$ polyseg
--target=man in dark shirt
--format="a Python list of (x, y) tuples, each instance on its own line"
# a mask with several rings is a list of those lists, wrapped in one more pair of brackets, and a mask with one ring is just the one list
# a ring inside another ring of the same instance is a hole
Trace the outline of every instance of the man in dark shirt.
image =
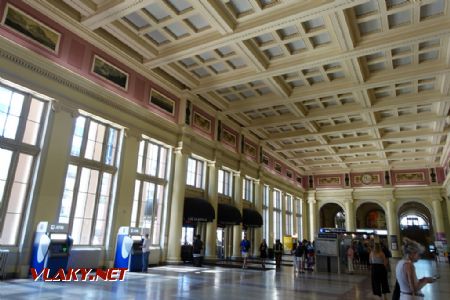
[(202, 264), (202, 255), (201, 253), (203, 249), (203, 243), (199, 234), (198, 234), (195, 239), (193, 243), (193, 259), (194, 265), (200, 267)]

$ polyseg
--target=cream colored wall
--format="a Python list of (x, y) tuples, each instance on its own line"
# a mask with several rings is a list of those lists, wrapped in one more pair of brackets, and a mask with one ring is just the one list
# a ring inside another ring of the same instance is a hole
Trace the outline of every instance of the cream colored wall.
[[(442, 215), (442, 211), (445, 206), (441, 195), (444, 190), (440, 187), (413, 187), (391, 188), (361, 189), (329, 190), (318, 190), (314, 193), (310, 190), (309, 195), (310, 199), (317, 201), (318, 211), (326, 204), (331, 203), (337, 204), (344, 208), (347, 216), (352, 215), (355, 220), (357, 208), (366, 203), (376, 203), (385, 211), (389, 235), (393, 234), (398, 236), (398, 240), (400, 243), (399, 234), (399, 211), (403, 204), (410, 202), (416, 202), (422, 204), (429, 210), (432, 220), (433, 227), (435, 232), (440, 231), (446, 233), (447, 239), (449, 236), (449, 232), (443, 221), (445, 219)], [(311, 235), (316, 235), (318, 230), (319, 220), (315, 220), (310, 212), (310, 220), (316, 227), (316, 231)], [(393, 251), (394, 256), (399, 256), (402, 254), (398, 251)], [(348, 223), (346, 223), (348, 231), (353, 231), (352, 228), (348, 228)], [(354, 213), (349, 213), (350, 209)]]
[[(246, 175), (259, 180), (261, 187), (265, 184), (291, 194), (303, 200), (303, 237), (314, 238), (318, 230), (318, 212), (321, 206), (327, 203), (338, 203), (348, 211), (349, 205), (355, 212), (357, 206), (368, 201), (375, 201), (387, 211), (386, 201), (393, 201), (391, 222), (401, 204), (412, 199), (421, 202), (429, 208), (434, 219), (437, 215), (436, 208), (443, 204), (432, 200), (441, 199), (441, 188), (415, 187), (396, 189), (383, 188), (369, 189), (320, 190), (306, 192), (292, 182), (288, 182), (277, 175), (269, 172), (238, 154), (232, 153), (217, 142), (208, 140), (196, 134), (188, 127), (170, 122), (131, 102), (126, 101), (113, 93), (106, 91), (65, 69), (58, 67), (27, 50), (3, 42), (0, 46), (0, 71), (4, 78), (55, 99), (57, 103), (49, 125), (48, 148), (43, 151), (41, 176), (39, 180), (26, 232), (22, 235), (23, 245), (13, 250), (21, 255), (16, 270), (24, 273), (27, 269), (33, 232), (38, 221), (55, 222), (58, 215), (74, 122), (79, 108), (126, 127), (126, 134), (124, 138), (120, 169), (112, 219), (112, 225), (103, 264), (111, 264), (117, 229), (121, 226), (129, 224), (131, 209), (139, 136), (143, 134), (161, 141), (179, 150), (178, 165), (175, 153), (172, 157), (174, 176), (170, 183), (169, 200), (166, 219), (163, 248), (171, 249), (171, 243), (178, 246), (181, 229), (183, 200), (186, 190), (179, 188), (175, 193), (173, 188), (185, 183), (185, 166), (178, 168), (181, 160), (184, 165), (188, 155), (195, 154), (216, 162), (217, 166), (224, 165), (240, 172), (240, 180)], [(179, 256), (176, 252), (170, 253), (163, 249), (160, 259), (178, 260)], [(450, 214), (450, 206), (447, 199), (447, 209), (445, 213)], [(450, 195), (447, 181), (445, 195)], [(238, 199), (237, 207), (242, 207), (242, 200)], [(448, 234), (449, 223), (443, 225)], [(178, 205), (172, 207), (173, 202)]]

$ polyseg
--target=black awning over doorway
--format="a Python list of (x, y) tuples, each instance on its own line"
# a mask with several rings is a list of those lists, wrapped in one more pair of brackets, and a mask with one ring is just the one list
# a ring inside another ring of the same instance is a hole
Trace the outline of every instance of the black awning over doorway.
[(207, 201), (203, 199), (199, 198), (185, 197), (184, 208), (183, 220), (189, 222), (193, 222), (197, 221), (204, 222), (212, 222), (215, 218), (215, 212), (213, 206)]
[(218, 225), (223, 225), (221, 226), (230, 225), (237, 225), (241, 223), (242, 219), (240, 211), (235, 206), (227, 204), (222, 203), (218, 203), (218, 216), (217, 221)]
[(243, 226), (250, 227), (261, 227), (263, 224), (263, 219), (260, 213), (254, 209), (248, 208), (244, 208), (243, 211)]

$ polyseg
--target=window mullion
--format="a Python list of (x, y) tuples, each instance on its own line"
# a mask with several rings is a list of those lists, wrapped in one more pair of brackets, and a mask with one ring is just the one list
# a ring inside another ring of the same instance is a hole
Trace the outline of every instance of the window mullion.
[[(110, 133), (109, 128), (110, 128), (109, 125), (105, 125), (105, 133), (102, 142), (102, 151), (101, 158), (100, 162), (103, 164), (106, 164), (106, 157), (108, 145), (108, 142)], [(115, 165), (114, 163), (113, 161), (113, 165)]]
[(155, 173), (156, 177), (159, 177), (160, 164), (161, 150), (162, 152), (161, 146), (157, 145), (158, 148), (156, 162), (156, 171)]
[(145, 141), (143, 155), (141, 164), (142, 172), (140, 173), (147, 175), (147, 169), (146, 171), (147, 161), (147, 157), (148, 153), (149, 145), (148, 141)]
[(19, 119), (19, 123), (17, 129), (15, 141), (19, 143), (22, 143), (26, 126), (26, 121), (29, 114), (30, 108), (30, 104), (31, 96), (28, 94), (24, 96), (24, 97), (22, 109)]
[[(42, 125), (45, 123), (46, 118), (48, 118), (48, 115), (49, 103), (42, 100), (35, 98), (37, 97), (32, 97), (32, 99), (34, 99), (37, 101), (43, 102), (44, 106), (39, 123), (40, 124), (38, 133), (37, 137), (37, 141), (43, 141), (44, 129), (45, 126)], [(39, 149), (40, 149), (40, 147), (36, 147)]]
[(9, 203), (10, 197), (11, 192), (14, 181), (15, 172), (11, 172), (15, 170), (16, 170), (18, 164), (18, 160), (20, 153), (15, 151), (12, 153), (10, 165), (4, 189), (4, 193), (0, 208), (0, 235), (2, 234), (3, 230), (4, 221), (6, 218), (7, 211)]
[[(138, 204), (137, 208), (136, 221), (135, 223), (136, 227), (141, 227), (141, 220), (142, 220), (144, 216), (141, 215), (143, 200), (142, 201), (144, 187), (145, 183), (143, 180), (138, 180), (140, 181), (140, 185), (138, 193)], [(135, 183), (136, 185), (136, 182)]]
[(157, 196), (159, 187), (156, 183), (155, 186), (153, 194), (153, 197), (152, 210), (153, 208), (151, 221), (150, 228), (150, 234), (152, 238), (152, 240), (151, 244), (153, 244), (153, 230), (154, 226), (155, 218), (157, 212), (157, 208), (155, 204), (155, 203), (159, 202), (157, 200)]
[(99, 172), (99, 177), (97, 186), (96, 191), (95, 201), (92, 218), (91, 227), (90, 237), (89, 240), (90, 240), (89, 245), (93, 245), (93, 239), (95, 235), (95, 228), (97, 220), (99, 202), (100, 202), (102, 184), (103, 182), (103, 176), (104, 172)]
[[(86, 148), (89, 135), (89, 130), (91, 121), (89, 118), (85, 117), (85, 121), (86, 119), (84, 126), (82, 142), (81, 144), (79, 158), (84, 160)], [(75, 121), (76, 123), (76, 118)]]
[[(76, 165), (77, 169), (77, 172), (74, 185), (72, 203), (70, 212), (69, 217), (69, 231), (72, 232), (73, 226), (73, 221), (75, 216), (74, 216), (78, 199), (79, 187), (81, 176), (82, 167), (78, 165)], [(67, 170), (66, 173), (67, 175)]]

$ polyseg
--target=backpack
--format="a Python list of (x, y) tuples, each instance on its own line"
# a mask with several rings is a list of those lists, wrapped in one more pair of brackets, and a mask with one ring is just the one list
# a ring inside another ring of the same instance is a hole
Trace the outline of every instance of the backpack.
[(295, 256), (298, 257), (302, 257), (304, 254), (304, 247), (301, 245), (300, 245), (296, 247), (295, 252)]

